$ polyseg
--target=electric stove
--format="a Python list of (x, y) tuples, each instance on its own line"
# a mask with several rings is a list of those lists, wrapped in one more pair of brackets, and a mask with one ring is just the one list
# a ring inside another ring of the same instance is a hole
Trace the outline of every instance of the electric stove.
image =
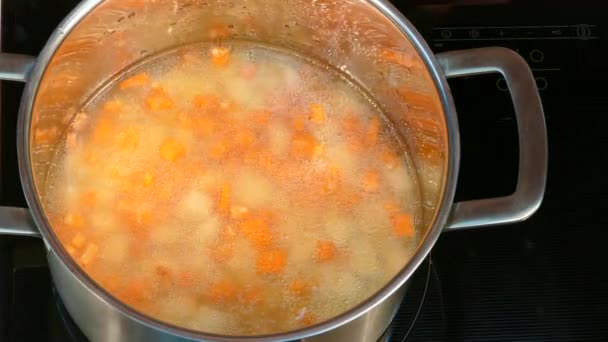
[[(546, 196), (540, 209), (530, 220), (517, 224), (442, 234), (431, 254), (413, 276), (410, 291), (383, 339), (393, 341), (608, 341), (608, 268), (603, 264), (608, 258), (604, 231), (608, 228), (608, 178), (602, 166), (608, 165), (608, 98), (605, 85), (608, 65), (604, 60), (608, 50), (608, 14), (601, 1), (477, 0), (412, 0), (393, 2), (417, 26), (434, 52), (486, 46), (504, 46), (518, 51), (528, 62), (533, 71), (544, 104), (549, 138), (549, 170)], [(513, 110), (504, 80), (497, 74), (450, 80), (461, 129), (462, 157), (457, 200), (507, 195), (515, 189), (518, 157), (517, 132)], [(34, 239), (0, 236), (0, 341), (87, 341), (65, 310), (53, 287), (46, 263), (42, 241)], [(1, 0), (2, 51), (37, 55), (57, 23), (79, 2), (74, 0)], [(0, 205), (25, 206), (18, 175), (16, 151), (16, 121), (22, 85), (3, 81), (0, 138)]]

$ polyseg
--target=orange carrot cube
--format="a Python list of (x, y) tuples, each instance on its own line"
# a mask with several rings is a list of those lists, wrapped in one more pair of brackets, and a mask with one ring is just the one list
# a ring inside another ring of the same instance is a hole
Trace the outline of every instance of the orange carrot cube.
[(279, 249), (273, 250), (261, 251), (258, 256), (257, 263), (257, 273), (265, 275), (282, 273), (286, 264), (286, 251)]
[(335, 257), (336, 253), (336, 248), (334, 243), (330, 241), (325, 241), (319, 240), (321, 241), (317, 241), (316, 248), (316, 260), (319, 262), (326, 262), (331, 260)]
[(74, 237), (71, 242), (71, 244), (75, 247), (80, 249), (80, 248), (84, 247), (86, 240), (84, 235), (82, 232), (78, 232)]
[(379, 188), (379, 175), (378, 171), (371, 169), (373, 170), (368, 170), (365, 174), (363, 180), (363, 187), (365, 191), (370, 192), (377, 192)]
[(186, 152), (185, 146), (177, 140), (171, 138), (167, 138), (161, 145), (159, 149), (160, 154), (163, 159), (167, 161), (174, 162), (184, 156)]
[(266, 220), (257, 217), (253, 217), (245, 220), (239, 224), (239, 229), (243, 232), (245, 236), (254, 247), (259, 248), (266, 248), (272, 245), (273, 241), (273, 237), (268, 224)]
[(211, 60), (213, 64), (219, 67), (226, 67), (228, 64), (230, 60), (230, 51), (228, 48), (222, 47), (216, 47), (211, 50)]
[(215, 283), (211, 285), (209, 290), (209, 294), (213, 300), (217, 302), (222, 301), (226, 301), (235, 299), (237, 294), (237, 287), (232, 281), (225, 279)]
[(399, 164), (400, 161), (398, 155), (389, 149), (388, 148), (383, 152), (381, 157), (384, 163), (387, 167), (387, 168), (392, 169), (396, 168)]
[(310, 134), (303, 133), (305, 134), (299, 134), (295, 136), (292, 140), (292, 152), (295, 156), (310, 159), (318, 153), (316, 149), (317, 145), (316, 139)]
[(315, 123), (320, 124), (324, 123), (326, 117), (325, 114), (323, 106), (320, 104), (313, 104), (310, 106), (310, 110), (309, 119), (310, 121)]
[(412, 238), (415, 234), (413, 222), (413, 218), (410, 214), (400, 213), (394, 216), (392, 220), (393, 226), (393, 231), (397, 236), (401, 237), (405, 237)]
[(150, 80), (149, 76), (145, 73), (141, 73), (134, 75), (124, 80), (119, 83), (119, 87), (121, 90), (125, 90), (130, 88), (139, 87), (147, 84), (151, 81)]

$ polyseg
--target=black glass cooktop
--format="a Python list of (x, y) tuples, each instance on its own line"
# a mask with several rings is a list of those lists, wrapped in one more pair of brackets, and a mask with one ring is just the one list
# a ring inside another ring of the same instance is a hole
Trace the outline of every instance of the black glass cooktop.
[[(478, 0), (417, 0), (393, 2), (417, 27), (435, 52), (483, 46), (505, 46), (516, 50), (529, 62), (541, 92), (546, 114), (550, 153), (547, 191), (542, 207), (530, 220), (519, 224), (442, 234), (433, 252), (432, 257), (416, 274), (417, 289), (406, 300), (390, 330), (390, 341), (608, 341), (608, 268), (603, 264), (608, 258), (604, 231), (608, 228), (608, 183), (605, 169), (608, 162), (608, 98), (605, 94), (608, 65), (604, 61), (608, 51), (608, 15), (600, 1)], [(517, 169), (517, 137), (512, 107), (502, 79), (497, 75), (450, 80), (460, 123), (463, 155), (457, 199), (469, 199), (509, 194), (514, 189)], [(43, 244), (36, 239), (0, 237), (0, 341), (53, 341), (82, 340), (83, 336), (71, 325), (54, 294), (44, 257)], [(59, 20), (78, 2), (74, 0), (2, 0), (2, 50), (9, 52), (37, 54)], [(17, 170), (15, 144), (15, 130), (21, 85), (2, 82), (0, 197), (2, 205), (24, 205)]]

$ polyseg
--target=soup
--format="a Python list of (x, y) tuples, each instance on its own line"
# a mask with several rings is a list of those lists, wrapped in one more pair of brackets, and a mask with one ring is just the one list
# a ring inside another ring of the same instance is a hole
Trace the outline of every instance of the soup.
[(226, 335), (251, 335), (283, 332), (322, 322), (366, 300), (398, 273), (412, 255), (418, 234), (416, 224), (420, 219), (420, 200), (414, 171), (409, 166), (405, 149), (380, 110), (368, 95), (341, 72), (297, 54), (272, 47), (244, 42), (219, 45), (201, 44), (182, 47), (145, 60), (103, 87), (85, 104), (65, 134), (49, 173), (43, 203), (51, 224), (69, 254), (105, 290), (128, 305), (149, 316), (185, 328)]

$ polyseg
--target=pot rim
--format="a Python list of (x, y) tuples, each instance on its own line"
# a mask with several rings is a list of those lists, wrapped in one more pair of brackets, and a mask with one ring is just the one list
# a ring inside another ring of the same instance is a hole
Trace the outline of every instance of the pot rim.
[(31, 166), (30, 145), (30, 127), (32, 111), (40, 82), (52, 57), (67, 35), (93, 10), (106, 0), (84, 0), (69, 14), (63, 20), (50, 37), (41, 53), (26, 85), (21, 102), (18, 121), (17, 136), (18, 158), (20, 175), (27, 204), (48, 248), (57, 255), (79, 282), (105, 304), (118, 309), (122, 314), (143, 325), (181, 338), (227, 341), (260, 341), (297, 340), (323, 333), (343, 325), (361, 316), (390, 296), (404, 284), (427, 256), (441, 233), (448, 219), (455, 192), (460, 158), (460, 142), (458, 125), (454, 103), (444, 74), (434, 55), (418, 31), (388, 0), (364, 0), (390, 20), (412, 44), (424, 62), (440, 97), (447, 130), (447, 162), (441, 189), (443, 193), (440, 197), (437, 210), (429, 228), (417, 250), (402, 270), (381, 289), (364, 301), (347, 311), (331, 319), (309, 327), (282, 333), (248, 336), (233, 336), (205, 333), (176, 326), (145, 315), (120, 302), (85, 273), (72, 259), (57, 238), (46, 218), (36, 192)]

